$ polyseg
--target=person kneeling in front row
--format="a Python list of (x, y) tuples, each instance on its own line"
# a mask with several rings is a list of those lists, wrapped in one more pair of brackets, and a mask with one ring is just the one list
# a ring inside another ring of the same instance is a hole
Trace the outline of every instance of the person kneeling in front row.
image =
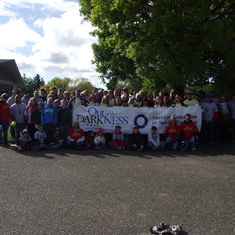
[(180, 127), (181, 131), (182, 142), (181, 143), (181, 150), (184, 151), (189, 150), (187, 149), (191, 148), (191, 150), (195, 151), (196, 149), (195, 145), (198, 140), (199, 133), (198, 129), (196, 125), (191, 119), (191, 115), (187, 113), (187, 114), (184, 115), (184, 121), (181, 125)]

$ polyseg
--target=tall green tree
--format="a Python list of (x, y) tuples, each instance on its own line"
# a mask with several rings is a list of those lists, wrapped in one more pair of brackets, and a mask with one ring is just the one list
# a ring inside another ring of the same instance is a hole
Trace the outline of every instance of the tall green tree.
[(33, 85), (35, 88), (35, 90), (39, 89), (39, 87), (40, 87), (45, 84), (45, 83), (42, 77), (38, 74), (35, 75), (37, 76), (33, 77), (33, 82), (32, 80)]
[[(91, 21), (92, 25), (98, 28), (92, 33), (98, 36), (99, 42), (93, 46), (95, 57), (94, 62), (97, 66), (97, 70), (103, 73), (103, 78), (107, 79), (110, 84), (114, 84), (118, 79), (123, 80), (126, 78), (141, 80), (145, 89), (159, 89), (163, 88), (167, 85), (172, 87), (195, 86), (203, 86), (212, 81), (219, 88), (221, 92), (233, 92), (235, 79), (235, 33), (234, 29), (235, 21), (235, 5), (234, 0), (218, 0), (186, 1), (164, 0), (160, 1), (146, 0), (127, 1), (119, 0), (80, 0), (81, 10), (86, 20)], [(125, 60), (131, 63), (120, 63)], [(123, 70), (123, 74), (119, 73)]]
[(34, 90), (38, 90), (39, 88), (45, 84), (45, 83), (42, 77), (38, 74), (36, 74), (36, 76), (32, 78), (31, 77), (27, 77), (24, 73), (24, 77), (23, 75), (22, 79), (24, 83), (24, 87), (22, 89), (23, 91), (28, 90), (29, 90), (32, 94)]

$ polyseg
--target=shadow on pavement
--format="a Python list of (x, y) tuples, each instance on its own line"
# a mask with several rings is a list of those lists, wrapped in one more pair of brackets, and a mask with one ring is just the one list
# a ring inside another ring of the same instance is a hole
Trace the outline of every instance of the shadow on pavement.
[(40, 157), (48, 159), (55, 159), (55, 155), (58, 156), (65, 157), (73, 154), (75, 155), (90, 156), (103, 159), (110, 157), (118, 158), (124, 156), (130, 156), (142, 158), (150, 160), (157, 157), (173, 157), (171, 158), (178, 157), (187, 157), (191, 156), (198, 157), (214, 157), (224, 155), (235, 155), (235, 143), (218, 143), (211, 146), (203, 145), (201, 144), (196, 151), (182, 151), (178, 150), (174, 151), (172, 150), (158, 151), (154, 152), (149, 150), (146, 150), (142, 152), (126, 150), (114, 150), (110, 149), (100, 150), (84, 150), (62, 149), (53, 150), (31, 151), (25, 151), (19, 152), (16, 145), (12, 145), (6, 148), (16, 151), (21, 154), (25, 156), (32, 157)]

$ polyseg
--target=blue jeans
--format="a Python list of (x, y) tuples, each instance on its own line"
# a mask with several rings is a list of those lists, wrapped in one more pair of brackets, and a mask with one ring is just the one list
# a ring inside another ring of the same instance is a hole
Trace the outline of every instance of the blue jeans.
[(177, 150), (179, 145), (179, 141), (172, 141), (174, 140), (170, 137), (167, 137), (166, 140), (166, 144), (171, 146), (173, 150)]
[(69, 148), (81, 150), (79, 149), (85, 149), (85, 145), (84, 142), (80, 142), (78, 143), (75, 141), (71, 141), (67, 140), (67, 147)]
[(100, 143), (102, 144), (95, 144), (95, 147), (101, 149), (103, 149), (105, 147), (105, 143)]
[[(161, 141), (159, 146), (157, 146), (158, 149), (163, 150), (164, 150), (166, 143), (165, 141)], [(151, 149), (155, 147), (155, 146), (152, 142), (148, 141), (147, 145), (149, 149), (150, 148)]]
[(19, 123), (17, 122), (14, 128), (15, 128), (15, 135), (17, 143), (18, 146), (20, 143), (19, 139), (20, 137), (21, 132), (26, 128), (26, 124), (24, 123)]
[(43, 149), (39, 144), (35, 144), (37, 145), (32, 146), (32, 150), (35, 151), (45, 150), (49, 149), (48, 145), (45, 145)]
[(189, 147), (194, 148), (195, 146), (195, 136), (193, 136), (188, 139), (184, 140), (184, 147), (183, 148), (181, 147), (182, 152), (183, 151), (186, 151)]
[(0, 132), (0, 144), (7, 144), (8, 140), (8, 132), (9, 122), (3, 122), (3, 120), (0, 124), (2, 125), (2, 130)]
[(60, 133), (63, 137), (64, 143), (66, 143), (66, 141), (69, 129), (69, 125), (64, 126), (60, 125)]

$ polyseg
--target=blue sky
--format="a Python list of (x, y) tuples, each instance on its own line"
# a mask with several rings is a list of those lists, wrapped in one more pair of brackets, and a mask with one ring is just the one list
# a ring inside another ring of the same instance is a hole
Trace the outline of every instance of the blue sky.
[(94, 30), (88, 22), (84, 22), (82, 16), (80, 15), (78, 1), (72, 0), (0, 0), (0, 43), (1, 59), (15, 59), (20, 71), (20, 73), (32, 77), (38, 74), (47, 82), (55, 77), (68, 77), (75, 79), (84, 77), (89, 79), (94, 86), (100, 87), (104, 87), (98, 78), (99, 74), (95, 70), (95, 66), (91, 62), (93, 56), (91, 44), (98, 40), (88, 33)]

